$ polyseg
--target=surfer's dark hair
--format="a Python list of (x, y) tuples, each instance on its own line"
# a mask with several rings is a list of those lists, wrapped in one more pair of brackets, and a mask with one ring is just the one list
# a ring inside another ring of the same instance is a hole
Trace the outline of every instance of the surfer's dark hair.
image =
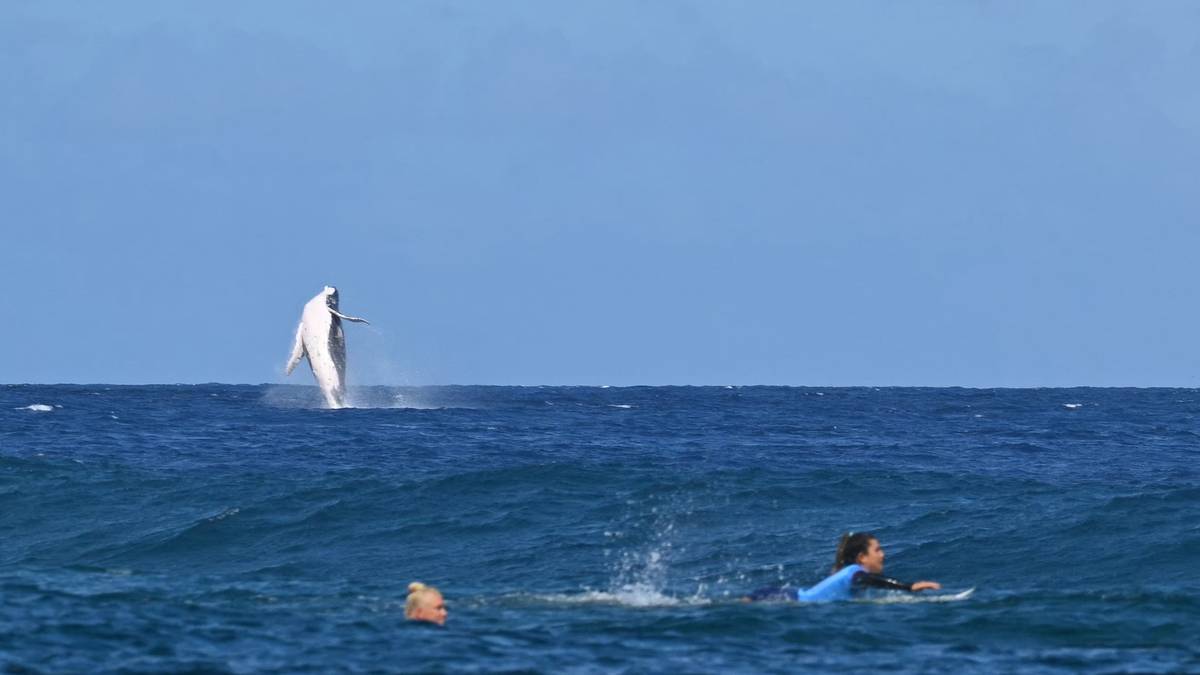
[(871, 542), (878, 539), (872, 533), (866, 532), (852, 532), (843, 534), (838, 545), (832, 572), (836, 572), (848, 565), (855, 564), (859, 555), (867, 553)]

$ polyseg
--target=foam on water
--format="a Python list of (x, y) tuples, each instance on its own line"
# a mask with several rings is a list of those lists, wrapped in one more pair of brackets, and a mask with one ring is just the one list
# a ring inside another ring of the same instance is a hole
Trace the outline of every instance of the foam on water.
[(20, 410), (27, 410), (35, 412), (52, 412), (56, 407), (61, 408), (61, 406), (53, 406), (45, 404), (33, 404), (22, 407), (16, 409)]
[[(395, 409), (436, 410), (451, 407), (463, 407), (459, 405), (449, 405), (430, 399), (427, 391), (418, 388), (406, 387), (405, 388), (370, 386), (370, 387), (348, 387), (345, 399), (346, 405), (341, 409)], [(268, 385), (263, 388), (262, 400), (264, 404), (278, 408), (328, 410), (318, 387), (303, 385)]]
[(636, 585), (631, 585), (616, 590), (604, 591), (591, 590), (573, 594), (569, 593), (515, 596), (555, 605), (609, 605), (638, 608), (688, 606), (695, 606), (711, 604), (712, 600), (700, 596), (684, 597), (674, 597), (652, 587)]

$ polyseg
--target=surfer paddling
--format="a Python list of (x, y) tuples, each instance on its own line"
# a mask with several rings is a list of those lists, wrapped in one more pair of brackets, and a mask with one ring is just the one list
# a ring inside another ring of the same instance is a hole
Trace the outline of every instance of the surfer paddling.
[(743, 600), (749, 601), (788, 600), (807, 602), (821, 602), (851, 599), (863, 591), (872, 588), (912, 592), (941, 589), (941, 584), (931, 581), (921, 581), (905, 583), (883, 575), (885, 553), (872, 533), (859, 532), (844, 534), (839, 543), (831, 576), (808, 589), (793, 589), (785, 587), (769, 587), (756, 590)]

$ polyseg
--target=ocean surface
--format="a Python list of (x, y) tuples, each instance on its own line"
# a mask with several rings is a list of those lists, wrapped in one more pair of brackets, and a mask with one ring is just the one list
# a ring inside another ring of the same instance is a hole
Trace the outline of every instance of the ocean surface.
[[(14, 386), (0, 386), (0, 671), (19, 673), (178, 672), (820, 672), (879, 669), (905, 673), (1200, 672), (1200, 391), (1189, 389), (1044, 389), (696, 387), (478, 387), (366, 388), (353, 391), (354, 409), (322, 410), (316, 389), (297, 386)], [(888, 575), (941, 581), (945, 591), (821, 605), (738, 602), (740, 596), (762, 585), (811, 585), (828, 573), (837, 539), (846, 530), (875, 532), (887, 553)], [(406, 585), (415, 579), (441, 587), (451, 611), (445, 628), (404, 622)], [(945, 595), (971, 588), (969, 598), (950, 602)]]

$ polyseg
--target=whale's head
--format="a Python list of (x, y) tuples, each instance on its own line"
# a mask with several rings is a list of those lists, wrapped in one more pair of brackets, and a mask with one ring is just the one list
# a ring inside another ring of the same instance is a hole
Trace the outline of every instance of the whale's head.
[(326, 299), (326, 303), (330, 308), (337, 309), (338, 305), (338, 292), (336, 287), (326, 285), (322, 292)]

